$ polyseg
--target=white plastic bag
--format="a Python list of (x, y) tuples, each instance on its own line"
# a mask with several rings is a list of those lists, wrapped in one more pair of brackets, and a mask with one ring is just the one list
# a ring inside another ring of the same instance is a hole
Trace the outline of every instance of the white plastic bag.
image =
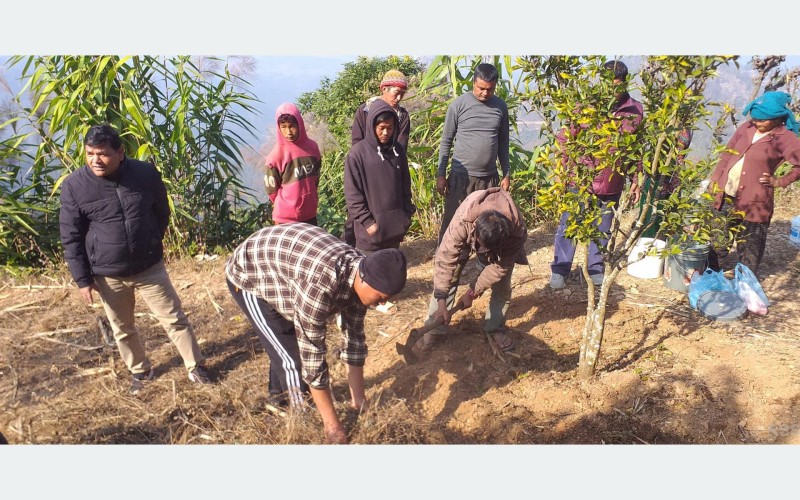
[(746, 281), (739, 280), (737, 283), (737, 294), (743, 301), (750, 312), (761, 315), (766, 315), (768, 311), (767, 305), (763, 302), (758, 293), (750, 287)]
[(767, 308), (771, 305), (758, 280), (754, 273), (745, 265), (741, 263), (737, 263), (734, 270), (735, 274), (734, 283), (735, 283), (735, 287), (738, 291), (738, 283), (743, 282), (747, 284), (752, 291), (756, 293), (760, 299), (760, 300)]

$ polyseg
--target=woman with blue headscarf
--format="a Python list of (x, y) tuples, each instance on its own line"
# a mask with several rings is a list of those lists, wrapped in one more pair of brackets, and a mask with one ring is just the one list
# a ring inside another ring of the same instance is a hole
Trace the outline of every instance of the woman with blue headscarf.
[[(728, 143), (711, 177), (710, 190), (716, 195), (714, 207), (726, 213), (732, 210), (745, 212), (744, 219), (735, 222), (743, 224), (742, 241), (737, 243), (738, 260), (757, 274), (764, 252), (768, 229), (774, 210), (774, 190), (778, 187), (785, 187), (800, 178), (800, 128), (790, 107), (791, 96), (784, 92), (770, 91), (751, 102), (744, 108), (743, 114), (751, 119), (739, 126)], [(727, 249), (711, 249), (708, 266), (715, 270), (720, 270), (719, 259), (728, 254)], [(775, 176), (776, 169), (786, 161), (793, 166), (788, 173), (780, 177)]]

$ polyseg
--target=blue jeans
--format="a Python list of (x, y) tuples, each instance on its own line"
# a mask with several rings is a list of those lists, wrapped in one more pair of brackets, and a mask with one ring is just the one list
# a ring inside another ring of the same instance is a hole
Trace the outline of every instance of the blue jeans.
[[(600, 246), (592, 240), (588, 246), (587, 254), (588, 262), (588, 271), (590, 275), (603, 274), (604, 270), (604, 263), (601, 251), (607, 244), (613, 219), (613, 210), (608, 207), (609, 203), (618, 203), (622, 193), (620, 193), (612, 195), (595, 195), (600, 203), (603, 213), (598, 229), (605, 235), (599, 242)], [(553, 274), (557, 274), (567, 277), (571, 269), (576, 248), (575, 240), (567, 239), (564, 235), (567, 220), (570, 214), (566, 211), (561, 217), (559, 225), (555, 235), (554, 250), (554, 258), (551, 264), (551, 270)]]

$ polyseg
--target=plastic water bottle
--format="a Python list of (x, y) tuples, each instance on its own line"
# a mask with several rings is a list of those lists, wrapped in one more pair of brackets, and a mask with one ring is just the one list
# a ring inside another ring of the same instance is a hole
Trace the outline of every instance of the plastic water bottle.
[(800, 248), (800, 214), (791, 220), (790, 237), (790, 241), (795, 247)]

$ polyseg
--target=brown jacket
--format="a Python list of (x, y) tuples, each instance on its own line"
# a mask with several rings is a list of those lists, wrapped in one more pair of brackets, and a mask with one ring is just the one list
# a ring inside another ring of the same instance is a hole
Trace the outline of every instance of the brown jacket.
[(715, 182), (719, 187), (714, 205), (718, 209), (722, 207), (724, 196), (723, 189), (727, 181), (729, 171), (742, 155), (746, 155), (742, 169), (739, 187), (734, 202), (734, 208), (745, 212), (745, 220), (751, 222), (770, 222), (774, 209), (774, 187), (760, 184), (759, 179), (765, 172), (773, 175), (778, 167), (784, 162), (790, 163), (793, 167), (786, 175), (776, 178), (777, 187), (785, 187), (800, 178), (800, 138), (783, 126), (776, 127), (753, 145), (752, 141), (757, 129), (748, 121), (737, 128), (727, 145), (727, 149), (734, 149), (736, 153), (724, 152), (710, 179), (713, 187)]
[(514, 263), (527, 264), (524, 248), (524, 243), (527, 238), (527, 231), (525, 223), (510, 195), (499, 187), (495, 187), (473, 192), (461, 203), (444, 234), (436, 253), (434, 267), (434, 297), (443, 298), (447, 296), (449, 287), (458, 262), (468, 260), (476, 241), (474, 222), (481, 213), (490, 210), (496, 210), (511, 220), (510, 236), (500, 249), (498, 262), (487, 265), (478, 277), (473, 290), (479, 295), (506, 276), (512, 270)]

